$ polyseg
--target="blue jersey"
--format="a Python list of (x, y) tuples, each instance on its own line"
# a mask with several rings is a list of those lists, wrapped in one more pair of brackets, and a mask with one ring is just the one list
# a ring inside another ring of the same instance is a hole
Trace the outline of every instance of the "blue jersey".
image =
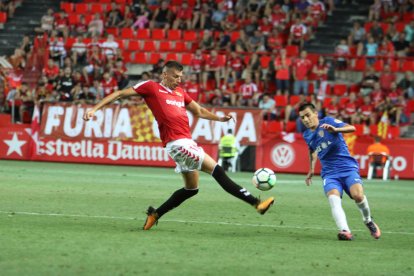
[(321, 125), (326, 123), (335, 127), (344, 127), (346, 124), (339, 120), (330, 117), (321, 118), (319, 125), (314, 131), (308, 129), (302, 134), (311, 152), (317, 152), (317, 154), (322, 166), (321, 175), (323, 179), (327, 176), (346, 176), (351, 171), (360, 170), (357, 162), (350, 154), (342, 134), (340, 133), (329, 133), (326, 129), (320, 128)]

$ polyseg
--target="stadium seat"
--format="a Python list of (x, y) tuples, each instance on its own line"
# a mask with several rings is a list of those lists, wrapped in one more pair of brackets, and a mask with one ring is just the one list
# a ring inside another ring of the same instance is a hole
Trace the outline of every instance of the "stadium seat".
[(292, 105), (294, 105), (300, 101), (300, 96), (298, 95), (293, 95), (291, 96), (290, 96), (289, 100), (289, 104)]
[(139, 40), (129, 40), (128, 43), (127, 50), (130, 51), (137, 51), (141, 48), (141, 44)]
[(144, 52), (136, 52), (134, 58), (134, 63), (139, 64), (147, 64), (147, 54)]
[(175, 41), (173, 50), (177, 52), (187, 52), (187, 49), (186, 42), (182, 41)]
[(286, 96), (282, 95), (278, 95), (274, 96), (274, 98), (276, 106), (277, 107), (286, 107), (288, 103), (287, 98)]
[(155, 40), (161, 40), (165, 39), (165, 30), (163, 29), (153, 29), (151, 32), (151, 38)]
[(91, 13), (103, 13), (104, 11), (104, 5), (106, 4), (96, 3), (92, 3), (91, 6)]
[(240, 36), (240, 32), (238, 31), (232, 31), (230, 34), (230, 38), (232, 43), (236, 42), (237, 40)]
[(413, 20), (414, 20), (414, 13), (410, 12), (405, 12), (407, 13), (404, 13), (403, 17), (403, 21), (406, 23), (408, 23)]
[(218, 65), (221, 66), (225, 66), (226, 64), (226, 55), (222, 54), (219, 54), (217, 57), (218, 61)]
[(70, 50), (71, 49), (73, 44), (75, 43), (76, 39), (75, 37), (68, 37), (66, 40), (65, 44), (65, 48), (66, 50)]
[(168, 52), (172, 50), (172, 46), (170, 41), (161, 41), (159, 42), (159, 46), (158, 50), (161, 52)]
[(333, 88), (333, 93), (338, 96), (342, 96), (346, 94), (348, 90), (348, 86), (345, 84), (335, 84)]
[(160, 53), (151, 53), (149, 59), (148, 63), (150, 64), (154, 64), (158, 63), (158, 61), (162, 58)]
[(296, 132), (296, 122), (294, 121), (288, 121), (286, 125), (285, 131), (288, 132)]
[(360, 136), (364, 135), (364, 125), (362, 124), (354, 124), (354, 126), (356, 130), (354, 133), (355, 135)]
[(194, 55), (191, 53), (184, 53), (182, 54), (181, 55), (181, 63), (184, 65), (190, 65), (191, 61), (192, 60)]
[(167, 35), (167, 39), (172, 40), (181, 40), (182, 36), (182, 31), (180, 30), (176, 30), (172, 29), (174, 30), (168, 30)]
[(299, 47), (296, 45), (287, 45), (285, 49), (286, 49), (286, 53), (288, 57), (297, 56), (299, 55)]
[(364, 58), (359, 58), (355, 60), (355, 64), (353, 68), (353, 70), (358, 71), (365, 71), (366, 65), (366, 59)]
[(115, 36), (113, 37), (117, 37), (119, 34), (119, 28), (113, 27), (112, 28), (110, 27), (106, 28), (105, 29), (105, 30), (107, 34), (111, 34)]
[(183, 40), (186, 41), (190, 41), (192, 42), (197, 41), (197, 33), (193, 30), (187, 30), (183, 32)]
[(331, 98), (326, 97), (323, 102), (323, 103), (322, 107), (325, 108), (329, 106), (332, 100)]
[(78, 14), (84, 14), (88, 13), (88, 4), (84, 3), (79, 3), (75, 4), (75, 12)]
[(122, 56), (124, 64), (126, 63), (130, 63), (132, 61), (131, 56), (132, 53), (127, 51), (123, 51), (122, 54)]
[(166, 61), (171, 60), (178, 61), (178, 55), (175, 53), (167, 53), (165, 57), (165, 59)]
[(121, 31), (121, 37), (124, 39), (133, 39), (135, 37), (134, 34), (134, 30), (131, 28), (122, 28)]
[(402, 72), (411, 71), (411, 72), (414, 71), (414, 60), (404, 60), (401, 66), (401, 70)]
[(268, 133), (278, 133), (282, 131), (283, 129), (283, 122), (281, 121), (268, 121), (267, 124), (266, 129)]
[(375, 70), (375, 71), (379, 72), (383, 71), (384, 67), (384, 61), (382, 59), (378, 59), (374, 62), (373, 66)]
[(392, 72), (399, 72), (400, 70), (400, 61), (396, 59), (393, 59), (389, 61), (389, 64)]
[(396, 138), (400, 137), (400, 128), (397, 126), (390, 126), (388, 129), (388, 137), (386, 138)]
[(0, 12), (0, 23), (4, 24), (7, 20), (7, 13), (3, 12)]
[(349, 97), (341, 97), (339, 103), (340, 106), (343, 106), (349, 102)]
[(151, 35), (151, 33), (149, 29), (138, 29), (136, 33), (136, 38), (141, 39), (150, 39)]
[(64, 11), (64, 12), (68, 14), (73, 12), (74, 10), (74, 4), (69, 2), (61, 2), (60, 5), (60, 9)]
[(79, 20), (79, 15), (75, 13), (70, 13), (72, 14), (68, 14), (68, 21), (70, 25), (75, 25), (79, 23), (80, 19)]
[(153, 41), (147, 40), (149, 41), (145, 41), (143, 46), (142, 51), (147, 52), (155, 52), (157, 49), (156, 43)]

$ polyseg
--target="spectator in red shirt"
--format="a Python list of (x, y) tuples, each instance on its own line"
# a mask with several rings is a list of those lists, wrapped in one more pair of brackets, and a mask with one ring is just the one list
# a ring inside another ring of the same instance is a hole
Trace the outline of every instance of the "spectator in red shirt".
[(198, 102), (202, 102), (201, 99), (201, 88), (198, 81), (197, 80), (197, 75), (195, 74), (191, 74), (189, 77), (189, 79), (185, 81), (184, 86), (184, 88), (188, 95), (194, 100)]
[(205, 64), (206, 64), (205, 69), (203, 73), (203, 87), (205, 90), (207, 86), (207, 82), (209, 78), (213, 78), (215, 80), (215, 84), (214, 89), (219, 87), (220, 84), (221, 72), (224, 68), (224, 64), (220, 64), (217, 51), (214, 50), (210, 52), (210, 56), (206, 59)]
[(308, 87), (309, 85), (308, 80), (309, 74), (311, 71), (312, 67), (312, 63), (307, 57), (307, 52), (303, 50), (300, 54), (299, 58), (295, 59), (293, 63), (293, 72), (294, 88), (293, 93), (298, 96), (301, 92), (306, 95), (308, 95)]
[(292, 63), (291, 59), (287, 57), (285, 49), (281, 49), (280, 52), (280, 56), (276, 58), (275, 63), (276, 75), (275, 73), (276, 81), (277, 93), (278, 95), (282, 94), (282, 93), (286, 95), (289, 90), (290, 69)]
[(339, 98), (337, 95), (333, 95), (331, 101), (325, 108), (325, 112), (327, 116), (329, 116), (333, 117), (337, 119), (340, 119), (340, 110), (342, 109)]
[(186, 29), (190, 30), (191, 29), (192, 19), (192, 9), (188, 4), (185, 0), (177, 10), (176, 16), (173, 25), (173, 29)]
[(358, 109), (358, 119), (360, 123), (363, 123), (369, 126), (375, 124), (376, 117), (375, 108), (371, 101), (371, 97), (368, 95), (364, 97), (363, 98), (363, 102)]
[(396, 81), (396, 75), (392, 72), (391, 71), (390, 65), (386, 64), (385, 66), (384, 64), (384, 70), (382, 74), (380, 76), (379, 81), (382, 89), (386, 92), (388, 92), (391, 88), (391, 83)]
[(202, 78), (202, 73), (204, 72), (205, 62), (204, 58), (203, 57), (201, 49), (197, 49), (193, 57), (190, 62), (190, 70), (191, 74), (196, 74), (198, 78), (198, 81), (201, 82)]
[(294, 24), (290, 27), (290, 31), (288, 41), (288, 45), (297, 45), (303, 48), (304, 43), (307, 32), (307, 27), (303, 24), (301, 19), (300, 18), (296, 18)]
[(45, 66), (42, 71), (42, 74), (47, 77), (49, 81), (53, 81), (58, 77), (59, 73), (59, 69), (58, 65), (54, 62), (54, 60), (50, 58), (49, 60), (48, 58), (48, 62)]
[(238, 105), (241, 106), (246, 106), (251, 107), (255, 104), (258, 99), (260, 95), (257, 85), (253, 83), (250, 76), (246, 76), (245, 83), (240, 86), (239, 88), (238, 101)]
[(243, 60), (238, 52), (234, 51), (230, 52), (230, 57), (227, 61), (225, 69), (225, 76), (224, 83), (231, 82), (235, 82), (239, 80), (241, 78), (245, 65)]
[(322, 56), (319, 56), (318, 61), (313, 67), (312, 72), (315, 77), (315, 91), (317, 91), (317, 99), (322, 102), (325, 98), (326, 94), (326, 90), (328, 82), (327, 83), (328, 75), (328, 66), (325, 60), (324, 56), (320, 55)]
[(102, 78), (101, 84), (104, 94), (105, 97), (109, 95), (118, 90), (118, 86), (116, 80), (107, 72), (106, 71), (103, 75), (103, 80)]
[(353, 124), (357, 123), (358, 118), (358, 114), (357, 111), (360, 104), (356, 94), (354, 93), (350, 93), (349, 97), (349, 101), (345, 104), (341, 110), (340, 114), (343, 121), (349, 124)]
[(66, 38), (69, 36), (69, 24), (68, 20), (67, 15), (64, 11), (61, 11), (56, 14), (55, 15), (54, 25), (54, 29), (58, 31), (60, 35)]
[(73, 26), (71, 26), (73, 29), (73, 35), (78, 36), (86, 36), (86, 35), (88, 31), (88, 25), (86, 22), (85, 16), (84, 15), (80, 15), (79, 20), (80, 21)]

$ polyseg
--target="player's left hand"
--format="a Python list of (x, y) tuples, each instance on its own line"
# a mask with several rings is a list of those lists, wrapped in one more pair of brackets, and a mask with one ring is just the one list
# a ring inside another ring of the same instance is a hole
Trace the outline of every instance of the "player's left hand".
[(226, 122), (232, 119), (235, 123), (236, 122), (234, 118), (231, 114), (227, 114), (223, 117), (220, 117), (220, 122)]
[(336, 128), (333, 126), (329, 124), (323, 124), (322, 123), (321, 128), (325, 129), (329, 132), (337, 132), (337, 128)]
[(313, 173), (311, 172), (309, 172), (306, 177), (305, 182), (307, 186), (310, 186), (312, 183), (312, 179)]

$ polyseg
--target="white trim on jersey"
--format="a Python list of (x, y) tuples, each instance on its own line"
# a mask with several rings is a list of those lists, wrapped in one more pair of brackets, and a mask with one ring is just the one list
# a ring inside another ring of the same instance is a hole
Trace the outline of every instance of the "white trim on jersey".
[(146, 80), (148, 81), (143, 81), (134, 85), (133, 88), (136, 89), (137, 89), (142, 85), (150, 81), (151, 80)]

